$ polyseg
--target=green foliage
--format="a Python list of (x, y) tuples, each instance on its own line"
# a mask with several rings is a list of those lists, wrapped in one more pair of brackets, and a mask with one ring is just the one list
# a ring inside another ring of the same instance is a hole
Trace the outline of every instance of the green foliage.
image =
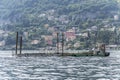
[(109, 42), (115, 38), (115, 34), (113, 32), (109, 31), (101, 31), (97, 34), (99, 35), (97, 37), (98, 41), (108, 44), (109, 44)]
[[(27, 31), (25, 32), (30, 32), (29, 37), (31, 39), (41, 38), (41, 35), (49, 35), (53, 34), (46, 29), (48, 28), (44, 28), (44, 25), (48, 23), (49, 27), (55, 27), (59, 25), (63, 25), (67, 26), (66, 29), (69, 29), (75, 26), (72, 25), (77, 25), (78, 28), (82, 30), (81, 31), (91, 27), (92, 26), (97, 26), (98, 28), (102, 27), (107, 24), (111, 24), (116, 21), (114, 21), (114, 15), (120, 15), (119, 10), (120, 12), (120, 2), (119, 4), (118, 0), (0, 0), (0, 21), (4, 23), (6, 23), (1, 26), (3, 29), (7, 29), (7, 30), (12, 32), (16, 32), (18, 31), (22, 33), (22, 32)], [(104, 32), (99, 32), (98, 39), (98, 41), (107, 43), (108, 44), (115, 41), (114, 40), (114, 39), (109, 36), (114, 36), (114, 34), (110, 32), (106, 31)], [(83, 38), (78, 39), (82, 42), (85, 42), (83, 47), (89, 46), (91, 46), (86, 44), (95, 43), (94, 38), (96, 37), (92, 36), (91, 37), (89, 41), (87, 41)], [(15, 38), (8, 37), (6, 40), (8, 45), (9, 44), (12, 43), (12, 45), (14, 41), (13, 39)], [(41, 40), (43, 41), (39, 44), (36, 46), (46, 46), (44, 40)], [(42, 14), (46, 14), (41, 17), (39, 16)], [(65, 15), (65, 19), (61, 18)], [(120, 26), (120, 24), (116, 24), (116, 26)], [(52, 10), (54, 10), (54, 12), (49, 12)], [(68, 23), (63, 23), (66, 21), (68, 21)], [(103, 22), (106, 21), (107, 21), (107, 23)], [(52, 41), (55, 43), (55, 40)], [(29, 47), (27, 44), (25, 45)], [(50, 18), (52, 19), (47, 19)]]
[[(39, 14), (43, 13), (48, 10), (53, 9), (54, 9), (56, 13), (58, 16), (63, 15), (68, 15), (70, 20), (71, 20), (71, 17), (75, 16), (74, 19), (73, 23), (77, 25), (86, 26), (87, 26), (86, 23), (81, 24), (80, 20), (81, 21), (82, 19), (85, 23), (88, 19), (95, 18), (95, 19), (99, 18), (106, 19), (112, 16), (112, 12), (117, 11), (119, 7), (118, 6), (117, 0), (1, 0), (0, 3), (1, 4), (0, 9), (0, 13), (1, 19), (10, 20), (10, 22), (15, 23), (21, 23), (21, 27), (29, 27), (30, 25), (30, 23), (36, 23), (40, 25), (40, 23), (48, 22), (47, 19), (42, 19), (38, 17), (39, 15)], [(106, 14), (107, 12), (107, 16)]]

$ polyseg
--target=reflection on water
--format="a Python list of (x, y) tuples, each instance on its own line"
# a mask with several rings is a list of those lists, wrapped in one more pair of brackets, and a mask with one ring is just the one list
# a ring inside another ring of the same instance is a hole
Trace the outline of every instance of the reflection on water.
[[(54, 57), (56, 56), (52, 57), (14, 57), (10, 56), (11, 55), (10, 53), (12, 52), (8, 52), (0, 51), (0, 56), (1, 54), (0, 61), (0, 80), (114, 80), (112, 79), (116, 80), (120, 79), (120, 55), (118, 51), (110, 51), (112, 52), (110, 56), (108, 57)], [(9, 53), (9, 56), (8, 55)]]

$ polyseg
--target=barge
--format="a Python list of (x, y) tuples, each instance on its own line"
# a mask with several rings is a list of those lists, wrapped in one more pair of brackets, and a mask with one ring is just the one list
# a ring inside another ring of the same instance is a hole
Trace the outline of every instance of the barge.
[[(63, 49), (64, 44), (64, 40), (63, 35), (62, 38), (63, 38), (62, 41), (62, 52), (59, 52), (59, 46), (57, 45), (57, 52), (45, 53), (46, 52), (42, 53), (43, 52), (39, 53), (22, 53), (22, 35), (20, 38), (20, 53), (19, 54), (17, 53), (18, 47), (18, 33), (17, 31), (16, 40), (16, 51), (15, 55), (19, 57), (26, 56), (24, 57), (31, 56), (74, 56), (78, 57), (83, 56), (108, 56), (111, 54), (108, 52), (106, 52), (105, 44), (103, 44), (103, 43), (96, 47), (92, 50), (81, 52), (74, 53), (76, 52), (68, 53), (70, 52), (64, 52), (64, 47)], [(57, 43), (59, 42), (57, 39)]]
[(16, 56), (21, 57), (25, 57), (36, 56), (34, 57), (43, 56), (72, 56), (76, 57), (89, 56), (97, 56), (106, 57), (110, 55), (110, 53), (109, 52), (95, 51), (82, 51), (84, 52), (74, 53), (70, 53), (66, 52), (62, 53), (28, 53), (16, 54)]

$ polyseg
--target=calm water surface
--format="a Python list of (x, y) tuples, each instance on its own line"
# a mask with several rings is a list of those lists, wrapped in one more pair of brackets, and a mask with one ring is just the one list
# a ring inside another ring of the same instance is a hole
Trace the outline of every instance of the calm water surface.
[(108, 57), (54, 57), (19, 57), (11, 56), (11, 52), (9, 51), (0, 51), (0, 80), (120, 80), (120, 51), (110, 51), (111, 53), (112, 54)]

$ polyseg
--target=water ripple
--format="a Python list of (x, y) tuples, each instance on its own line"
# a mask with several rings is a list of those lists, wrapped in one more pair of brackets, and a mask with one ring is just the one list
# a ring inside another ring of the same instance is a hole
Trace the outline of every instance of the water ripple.
[(114, 80), (119, 80), (120, 78), (120, 54), (113, 52), (111, 56), (109, 57), (54, 57), (17, 57), (0, 57), (0, 80)]

